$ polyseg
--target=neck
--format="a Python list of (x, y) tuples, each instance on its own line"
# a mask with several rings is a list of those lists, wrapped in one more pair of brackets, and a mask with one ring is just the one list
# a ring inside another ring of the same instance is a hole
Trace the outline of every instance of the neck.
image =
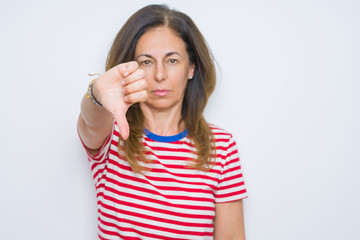
[(150, 107), (145, 104), (140, 104), (140, 106), (144, 116), (144, 127), (154, 134), (162, 136), (170, 136), (178, 134), (185, 130), (185, 125), (182, 120), (180, 123), (181, 115), (181, 106), (175, 107), (168, 109), (163, 110), (159, 109), (154, 109)]

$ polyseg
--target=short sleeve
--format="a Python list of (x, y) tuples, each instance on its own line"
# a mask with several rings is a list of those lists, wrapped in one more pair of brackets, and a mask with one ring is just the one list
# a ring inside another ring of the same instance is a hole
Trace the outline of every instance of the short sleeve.
[(236, 143), (231, 136), (228, 143), (229, 143), (225, 153), (225, 157), (222, 161), (222, 174), (219, 183), (218, 188), (215, 194), (215, 203), (222, 203), (236, 201), (248, 197), (246, 189), (242, 170)]
[(106, 158), (109, 152), (111, 141), (114, 131), (114, 123), (113, 126), (111, 133), (105, 140), (98, 153), (94, 156), (91, 155), (87, 149), (80, 136), (79, 134), (79, 137), (81, 142), (87, 154), (89, 161), (101, 162), (102, 161)]

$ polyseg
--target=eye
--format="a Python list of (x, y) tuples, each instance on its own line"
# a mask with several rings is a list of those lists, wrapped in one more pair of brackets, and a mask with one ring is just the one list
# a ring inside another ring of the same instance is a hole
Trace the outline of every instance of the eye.
[(145, 60), (141, 62), (141, 65), (147, 65), (151, 64), (151, 61), (149, 60)]
[(178, 60), (176, 59), (169, 59), (169, 63), (174, 64), (178, 62)]

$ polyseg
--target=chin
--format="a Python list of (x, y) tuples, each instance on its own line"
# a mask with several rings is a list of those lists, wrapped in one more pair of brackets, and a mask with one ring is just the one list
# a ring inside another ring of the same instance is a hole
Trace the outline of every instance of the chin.
[(162, 111), (170, 109), (178, 105), (178, 102), (170, 102), (169, 100), (163, 99), (162, 100), (158, 100), (148, 101), (144, 102), (143, 104), (150, 108), (155, 110)]

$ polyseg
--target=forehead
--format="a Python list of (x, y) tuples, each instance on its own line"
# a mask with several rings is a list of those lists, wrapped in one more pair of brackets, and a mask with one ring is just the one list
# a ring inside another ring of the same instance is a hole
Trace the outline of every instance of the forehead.
[(185, 55), (187, 54), (186, 47), (184, 42), (178, 35), (175, 31), (170, 28), (166, 26), (162, 26), (160, 27), (156, 27), (149, 30), (142, 35), (138, 41), (135, 51), (135, 55), (144, 54), (156, 55), (161, 54), (165, 54), (169, 52), (178, 52)]

